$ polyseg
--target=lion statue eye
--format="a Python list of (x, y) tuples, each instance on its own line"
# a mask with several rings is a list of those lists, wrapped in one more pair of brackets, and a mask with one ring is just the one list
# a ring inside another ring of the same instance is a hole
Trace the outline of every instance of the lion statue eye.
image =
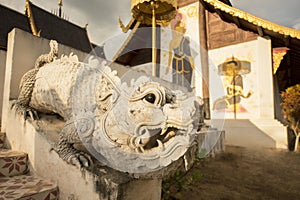
[(156, 99), (156, 98), (155, 94), (151, 93), (149, 94), (148, 94), (143, 98), (148, 102), (154, 104)]

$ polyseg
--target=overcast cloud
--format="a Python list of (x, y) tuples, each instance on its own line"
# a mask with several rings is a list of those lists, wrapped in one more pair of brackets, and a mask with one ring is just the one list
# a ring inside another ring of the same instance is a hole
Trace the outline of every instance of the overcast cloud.
[(300, 14), (299, 10), (300, 6), (300, 1), (298, 0), (284, 0), (286, 1), (280, 0), (231, 0), (233, 6), (262, 18), (288, 27), (292, 27), (296, 25), (295, 24), (299, 23), (300, 18)]
[[(118, 26), (118, 17), (119, 15), (126, 25), (130, 19), (130, 4), (131, 0), (85, 0), (87, 1), (79, 0), (63, 0), (63, 12), (70, 21), (78, 25), (83, 27), (88, 23), (88, 31), (91, 41), (97, 44), (101, 44), (102, 42), (115, 35), (122, 34)], [(300, 14), (299, 10), (300, 6), (300, 0), (288, 0), (284, 1), (280, 0), (231, 0), (233, 6), (262, 18), (289, 27), (300, 29)], [(24, 14), (25, 0), (0, 0), (0, 4), (10, 7)], [(57, 0), (30, 0), (36, 5), (42, 7), (42, 8), (51, 12), (51, 10), (57, 9)]]

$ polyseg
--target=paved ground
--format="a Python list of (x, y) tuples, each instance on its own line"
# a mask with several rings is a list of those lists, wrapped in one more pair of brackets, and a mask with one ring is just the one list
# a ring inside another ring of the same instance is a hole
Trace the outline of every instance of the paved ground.
[(300, 153), (289, 152), (284, 150), (264, 149), (257, 150), (231, 146), (226, 146), (226, 151), (218, 155), (214, 158), (208, 158), (198, 161), (187, 174), (177, 174), (171, 179), (164, 182), (163, 189), (163, 199), (202, 200), (245, 200), (249, 199), (253, 200), (264, 199), (273, 200), (277, 199), (288, 200), (293, 200), (300, 199)]

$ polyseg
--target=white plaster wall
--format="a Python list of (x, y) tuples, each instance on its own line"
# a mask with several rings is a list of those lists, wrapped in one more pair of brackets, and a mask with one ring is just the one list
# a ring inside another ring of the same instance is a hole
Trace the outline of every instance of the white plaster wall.
[[(272, 68), (271, 45), (271, 41), (260, 37), (257, 40), (235, 45), (220, 48), (209, 51), (210, 67), (210, 83), (211, 105), (213, 105), (214, 100), (226, 94), (222, 81), (224, 77), (217, 74), (218, 66), (220, 64), (232, 56), (239, 59), (251, 62), (251, 73), (243, 75), (244, 94), (247, 94), (251, 89), (254, 93), (247, 99), (242, 99), (241, 104), (248, 112), (242, 113), (237, 113), (236, 117), (239, 119), (258, 119), (262, 118), (267, 119), (274, 119), (274, 106), (273, 83)], [(212, 112), (212, 118), (233, 118), (235, 114), (226, 112)]]
[[(10, 99), (17, 99), (19, 92), (19, 83), (23, 75), (28, 71), (33, 68), (36, 60), (40, 55), (48, 53), (50, 49), (49, 44), (50, 41), (47, 39), (34, 36), (31, 34), (26, 32), (19, 29), (13, 29), (8, 35), (8, 40), (6, 61), (5, 74), (4, 88), (3, 97), (2, 118), (2, 122), (1, 131), (5, 133), (6, 120), (8, 103)], [(68, 55), (72, 52), (77, 55), (80, 61), (85, 60), (88, 54), (66, 46), (59, 44), (58, 48), (59, 48), (58, 54), (59, 58), (62, 54)]]
[[(199, 1), (189, 5), (181, 8), (178, 11), (184, 15), (184, 21), (187, 30), (185, 34), (190, 40), (190, 47), (192, 56), (194, 59), (196, 69), (194, 71), (191, 87), (195, 89), (195, 94), (198, 96), (202, 96), (202, 77), (200, 52), (199, 31), (198, 33), (199, 27)], [(165, 73), (168, 64), (169, 54), (169, 44), (172, 38), (172, 32), (171, 25), (165, 27), (161, 26), (161, 43), (160, 50), (161, 48), (160, 63), (160, 78), (172, 82), (172, 71), (171, 66), (168, 74)]]
[(200, 2), (195, 2), (179, 9), (181, 12), (185, 14), (187, 23), (187, 31), (185, 35), (186, 35), (190, 38), (190, 42), (191, 54), (194, 60), (195, 68), (193, 76), (192, 81), (191, 87), (194, 88), (195, 95), (198, 96), (202, 97), (202, 77), (201, 58), (200, 54), (201, 48), (200, 44), (199, 31), (199, 6)]
[(260, 94), (260, 106), (259, 111), (260, 109), (260, 116), (258, 116), (262, 119), (274, 119), (274, 95), (273, 80), (272, 59), (272, 55), (271, 40), (259, 37), (257, 43), (258, 62), (259, 64), (258, 82)]
[(0, 50), (0, 122), (2, 118), (2, 111), (3, 97), (4, 83), (5, 73), (6, 57), (6, 51)]
[(267, 39), (259, 37), (258, 39), (250, 42), (234, 45), (212, 50), (209, 51), (210, 65), (210, 83), (211, 105), (213, 105), (214, 100), (226, 94), (225, 89), (220, 80), (225, 77), (218, 75), (217, 70), (218, 65), (224, 62), (228, 58), (232, 56), (239, 59), (251, 62), (251, 72), (242, 76), (243, 78), (244, 93), (246, 94), (250, 89), (254, 93), (247, 99), (242, 99), (240, 104), (245, 108), (247, 112), (241, 112), (236, 114), (236, 120), (230, 120), (234, 118), (234, 112), (224, 112), (212, 111), (212, 126), (226, 131), (226, 144), (233, 145), (250, 147), (287, 148), (286, 127), (274, 119), (274, 100), (273, 79), (272, 68), (271, 45), (271, 41)]

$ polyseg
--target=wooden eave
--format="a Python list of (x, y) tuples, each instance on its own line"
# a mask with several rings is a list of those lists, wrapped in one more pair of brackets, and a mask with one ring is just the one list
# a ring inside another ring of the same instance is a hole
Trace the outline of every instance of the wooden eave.
[[(270, 37), (275, 44), (280, 45), (295, 49), (300, 51), (300, 31), (298, 30), (282, 26), (260, 18), (230, 6), (220, 1), (216, 0), (200, 0), (204, 7), (210, 12), (216, 12), (223, 20), (227, 22), (236, 24), (241, 29), (253, 32), (263, 37)], [(290, 38), (287, 46), (286, 42), (286, 38)]]

